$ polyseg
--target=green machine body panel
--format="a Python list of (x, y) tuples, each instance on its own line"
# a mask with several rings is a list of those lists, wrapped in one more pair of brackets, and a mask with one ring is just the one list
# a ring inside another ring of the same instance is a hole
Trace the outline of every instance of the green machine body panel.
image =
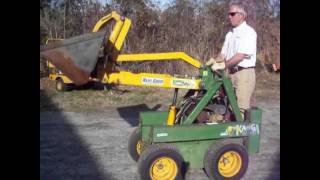
[[(200, 69), (200, 73), (202, 76), (202, 85), (205, 93), (185, 119), (181, 122), (170, 126), (167, 125), (168, 111), (142, 112), (140, 114), (140, 121), (139, 125), (141, 129), (141, 136), (144, 143), (149, 145), (161, 143), (167, 143), (172, 145), (177, 148), (186, 163), (187, 167), (200, 169), (203, 168), (203, 160), (208, 149), (220, 140), (228, 139), (239, 140), (246, 148), (249, 154), (251, 154), (259, 152), (261, 127), (262, 111), (258, 108), (252, 108), (250, 111), (250, 118), (245, 120), (241, 116), (236, 97), (231, 82), (224, 74), (223, 71), (220, 77), (215, 74), (208, 68)], [(193, 123), (199, 114), (211, 100), (220, 88), (223, 88), (228, 98), (229, 105), (230, 105), (235, 117), (234, 121), (222, 123)], [(177, 107), (179, 108), (180, 104), (179, 102)]]

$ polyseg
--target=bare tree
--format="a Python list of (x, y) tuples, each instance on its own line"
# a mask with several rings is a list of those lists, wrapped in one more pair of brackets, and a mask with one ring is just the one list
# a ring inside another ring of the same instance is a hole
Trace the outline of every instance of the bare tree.
[[(103, 6), (100, 2), (92, 0), (44, 0), (40, 2), (40, 43), (44, 42), (47, 37), (63, 37), (67, 38), (91, 31), (95, 23), (104, 15), (114, 10), (128, 17), (132, 20), (132, 26), (126, 39), (123, 51), (125, 53), (156, 52), (183, 51), (202, 62), (206, 61), (210, 56), (217, 55), (221, 50), (225, 35), (230, 27), (227, 17), (228, 5), (231, 0), (174, 0), (167, 4), (168, 8), (162, 11), (153, 4), (151, 0), (138, 0), (134, 1), (120, 0), (112, 0), (108, 1)], [(280, 63), (280, 0), (244, 0), (248, 7), (249, 18), (247, 22), (256, 29), (258, 36), (258, 65), (264, 70), (265, 64), (276, 63)], [(124, 63), (124, 66), (133, 71), (149, 71), (169, 73), (189, 72), (191, 69), (186, 63), (174, 62), (165, 62)]]

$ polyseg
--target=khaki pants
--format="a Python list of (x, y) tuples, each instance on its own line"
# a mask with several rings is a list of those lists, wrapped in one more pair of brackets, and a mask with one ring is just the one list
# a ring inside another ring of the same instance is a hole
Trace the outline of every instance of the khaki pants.
[(254, 68), (250, 68), (248, 69), (244, 69), (233, 74), (229, 74), (229, 76), (233, 85), (234, 89), (235, 87), (235, 91), (237, 98), (238, 105), (239, 107), (241, 112), (244, 113), (244, 111), (250, 108), (250, 101), (255, 88), (256, 79), (255, 70)]

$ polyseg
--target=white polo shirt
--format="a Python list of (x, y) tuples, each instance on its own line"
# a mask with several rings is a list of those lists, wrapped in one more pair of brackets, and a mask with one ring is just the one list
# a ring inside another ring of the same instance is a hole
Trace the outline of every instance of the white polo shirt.
[(221, 52), (221, 54), (223, 54), (227, 61), (231, 58), (237, 53), (242, 53), (247, 55), (239, 64), (238, 62), (238, 66), (245, 67), (250, 67), (255, 66), (256, 62), (256, 47), (257, 35), (254, 29), (251, 27), (244, 21), (243, 23), (229, 31), (226, 35), (224, 43)]

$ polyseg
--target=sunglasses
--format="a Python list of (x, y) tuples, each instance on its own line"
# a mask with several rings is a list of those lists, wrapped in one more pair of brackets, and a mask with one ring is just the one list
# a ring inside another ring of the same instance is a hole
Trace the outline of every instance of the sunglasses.
[(229, 16), (233, 17), (234, 16), (238, 13), (241, 13), (239, 12), (229, 12), (228, 15)]

